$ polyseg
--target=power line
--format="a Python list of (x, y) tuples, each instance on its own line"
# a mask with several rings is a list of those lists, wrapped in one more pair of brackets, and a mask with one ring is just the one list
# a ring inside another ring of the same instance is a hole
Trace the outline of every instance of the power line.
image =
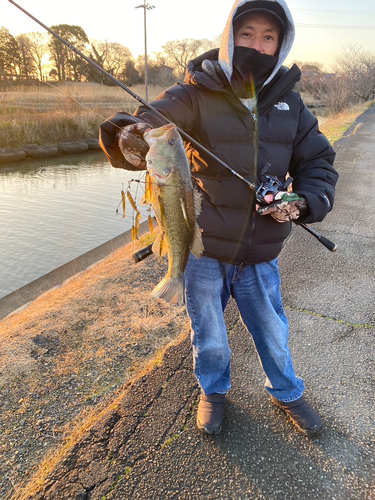
[(322, 12), (341, 13), (360, 14), (371, 14), (375, 15), (375, 12), (363, 11), (350, 11), (336, 10), (310, 9), (296, 8), (290, 7), (290, 10), (294, 11), (296, 10), (301, 11), (318, 12)]
[(301, 27), (318, 28), (340, 29), (347, 29), (345, 30), (352, 29), (373, 30), (375, 30), (375, 26), (364, 26), (344, 25), (331, 25), (315, 24), (311, 24), (299, 23), (294, 25), (297, 27)]

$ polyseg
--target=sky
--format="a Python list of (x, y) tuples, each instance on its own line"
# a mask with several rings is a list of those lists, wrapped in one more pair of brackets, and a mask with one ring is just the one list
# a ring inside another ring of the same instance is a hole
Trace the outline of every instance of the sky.
[[(296, 27), (296, 38), (286, 64), (296, 61), (321, 63), (326, 71), (331, 71), (336, 57), (349, 45), (358, 45), (371, 52), (375, 53), (375, 0), (288, 0), (288, 5), (292, 13)], [(81, 26), (90, 39), (120, 43), (129, 48), (134, 57), (145, 53), (144, 20), (144, 9), (136, 7), (144, 5), (144, 0), (127, 0), (120, 2), (97, 0), (67, 0), (56, 2), (49, 0), (15, 0), (18, 4), (45, 25), (67, 24)], [(203, 39), (212, 39), (221, 34), (233, 4), (233, 0), (148, 0), (146, 4), (154, 7), (146, 11), (147, 29), (147, 52), (150, 58), (154, 52), (160, 52), (164, 44), (169, 41), (186, 38)], [(0, 0), (1, 10), (0, 26), (7, 28), (13, 36), (29, 32), (45, 32), (43, 28), (7, 0)]]

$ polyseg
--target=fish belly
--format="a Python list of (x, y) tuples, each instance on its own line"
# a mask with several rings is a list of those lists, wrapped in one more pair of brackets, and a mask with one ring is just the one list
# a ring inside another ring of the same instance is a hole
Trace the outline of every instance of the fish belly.
[(187, 264), (194, 235), (195, 219), (193, 189), (186, 190), (180, 180), (178, 174), (166, 184), (159, 187), (159, 194), (157, 199), (158, 205), (156, 210), (159, 214), (161, 229), (164, 234), (165, 241), (168, 253), (168, 272), (161, 282), (156, 286), (152, 292), (152, 296), (161, 298), (173, 304), (184, 304), (184, 272)]

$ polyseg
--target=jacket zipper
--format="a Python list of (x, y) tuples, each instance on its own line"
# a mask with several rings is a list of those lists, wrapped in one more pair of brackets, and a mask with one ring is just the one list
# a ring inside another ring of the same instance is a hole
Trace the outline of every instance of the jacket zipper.
[[(255, 168), (257, 173), (258, 169), (258, 146), (257, 148), (258, 140), (258, 121), (255, 112), (250, 112), (253, 119), (254, 124), (253, 133), (253, 147), (254, 155), (253, 159)], [(255, 228), (255, 207), (251, 214), (250, 229), (249, 240), (249, 244), (248, 249), (243, 260), (243, 262), (239, 266), (240, 270), (246, 265), (245, 263), (251, 247)], [(255, 192), (252, 192), (252, 196), (255, 197)], [(258, 177), (258, 175), (255, 176)]]

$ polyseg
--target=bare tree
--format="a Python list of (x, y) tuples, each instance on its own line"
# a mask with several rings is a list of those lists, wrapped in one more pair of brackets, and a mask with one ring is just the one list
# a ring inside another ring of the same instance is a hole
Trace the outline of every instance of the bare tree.
[(191, 39), (184, 39), (182, 40), (176, 40), (167, 42), (162, 48), (166, 56), (168, 63), (175, 69), (176, 73), (180, 75), (184, 73), (190, 60), (196, 57), (210, 48), (213, 48), (215, 42), (211, 42), (205, 39), (201, 40)]
[(27, 37), (23, 34), (16, 36), (19, 49), (19, 56), (20, 58), (18, 62), (19, 70), (19, 74), (21, 78), (25, 78), (27, 79), (35, 75), (36, 71), (36, 67), (32, 58), (30, 54), (30, 46)]
[(350, 103), (351, 94), (350, 87), (350, 83), (348, 77), (344, 74), (334, 73), (330, 79), (324, 83), (324, 87), (325, 97), (328, 103), (328, 106), (331, 112), (336, 113), (344, 110)]
[(28, 54), (34, 65), (38, 73), (38, 77), (42, 82), (44, 74), (43, 73), (44, 63), (48, 55), (48, 33), (32, 32), (20, 35), (28, 46)]
[(118, 43), (110, 43), (106, 41), (104, 42), (105, 50), (103, 62), (108, 72), (112, 74), (117, 78), (124, 70), (128, 61), (133, 59), (131, 54), (130, 49)]
[(0, 79), (5, 79), (10, 76), (16, 75), (17, 73), (18, 62), (20, 59), (19, 49), (17, 41), (14, 36), (10, 34), (9, 30), (3, 27), (0, 27)]
[(337, 74), (345, 75), (353, 100), (365, 101), (374, 99), (375, 95), (375, 54), (364, 50), (363, 46), (355, 45), (347, 45), (343, 50), (341, 54), (335, 59), (335, 69)]
[(105, 69), (108, 73), (112, 74), (115, 78), (119, 78), (120, 76), (125, 74), (130, 62), (134, 63), (133, 57), (130, 51), (130, 49), (118, 43), (113, 43), (106, 41), (91, 40), (91, 44), (93, 59)]
[(315, 61), (313, 62), (306, 62), (294, 61), (293, 63), (297, 64), (301, 70), (309, 70), (318, 71), (321, 73), (323, 73), (324, 69), (323, 63)]

